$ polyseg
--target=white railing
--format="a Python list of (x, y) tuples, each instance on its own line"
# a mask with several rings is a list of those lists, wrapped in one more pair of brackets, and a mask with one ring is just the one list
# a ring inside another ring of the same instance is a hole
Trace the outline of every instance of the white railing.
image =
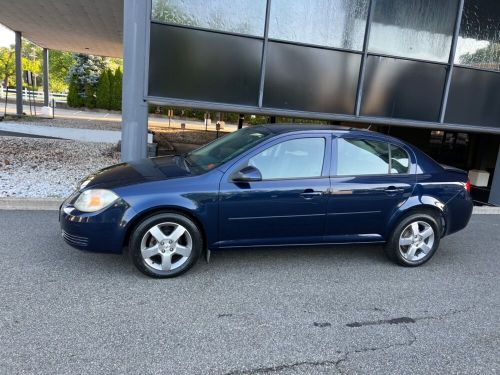
[[(44, 95), (43, 91), (33, 91), (26, 89), (28, 88), (23, 88), (23, 100), (27, 101), (32, 100), (38, 103), (39, 102), (43, 103), (44, 99)], [(49, 103), (54, 99), (56, 103), (67, 103), (67, 93), (49, 93)], [(0, 98), (5, 99), (8, 90), (8, 99), (16, 99), (16, 90), (11, 88), (5, 90), (0, 84)]]

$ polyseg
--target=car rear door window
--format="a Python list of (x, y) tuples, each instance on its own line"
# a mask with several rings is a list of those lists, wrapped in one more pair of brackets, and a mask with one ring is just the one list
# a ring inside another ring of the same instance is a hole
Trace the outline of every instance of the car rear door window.
[(408, 173), (409, 167), (409, 157), (406, 151), (401, 148), (394, 145), (390, 145), (391, 165), (391, 174), (403, 174)]
[(276, 144), (270, 147), (249, 159), (248, 165), (254, 166), (261, 172), (263, 180), (278, 179), (305, 178), (309, 178), (320, 177), (322, 173), (325, 151), (325, 138), (320, 137), (316, 138), (307, 138), (293, 139)]
[(388, 143), (376, 141), (357, 139), (339, 138), (338, 141), (337, 175), (343, 176), (372, 175), (389, 174), (389, 147)]

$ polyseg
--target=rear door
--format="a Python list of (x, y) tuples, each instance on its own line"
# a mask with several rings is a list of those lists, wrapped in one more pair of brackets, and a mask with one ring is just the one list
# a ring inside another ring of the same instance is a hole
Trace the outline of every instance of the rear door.
[(333, 143), (331, 190), (328, 201), (327, 217), (325, 234), (327, 242), (372, 241), (383, 240), (386, 226), (391, 216), (402, 203), (411, 196), (415, 184), (414, 157), (410, 150), (402, 145), (394, 145), (376, 138), (358, 138), (346, 135), (335, 139)]
[[(331, 145), (331, 134), (287, 135), (265, 145), (241, 160), (226, 172), (220, 184), (220, 219), (219, 247), (263, 245), (302, 244), (322, 241), (324, 233), (328, 190), (330, 185), (329, 172)], [(231, 180), (231, 175), (238, 170), (249, 165), (256, 167), (262, 173), (262, 181), (239, 183)]]

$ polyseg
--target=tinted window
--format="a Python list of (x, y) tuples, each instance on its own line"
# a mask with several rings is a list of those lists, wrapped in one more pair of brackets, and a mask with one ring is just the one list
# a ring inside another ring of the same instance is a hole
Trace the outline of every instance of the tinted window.
[(272, 0), (269, 30), (269, 37), (284, 40), (294, 41), (303, 43), (358, 50), (362, 49), (368, 9), (368, 0), (312, 0), (308, 1), (298, 0)]
[(251, 129), (253, 128), (245, 128), (218, 139), (204, 146), (189, 153), (184, 156), (186, 162), (193, 173), (202, 173), (217, 167), (248, 150), (268, 137), (272, 134), (265, 128)]
[(263, 179), (305, 178), (317, 177), (321, 176), (323, 164), (325, 147), (325, 138), (303, 138), (286, 141), (275, 145), (256, 155), (249, 160), (248, 165), (254, 166), (261, 172)]
[(266, 75), (264, 93), (264, 106), (275, 108), (285, 108), (317, 112), (353, 114), (354, 109), (359, 69), (361, 58), (359, 54), (293, 45), (279, 42), (269, 42), (266, 64)]
[(244, 37), (176, 27), (171, 25), (151, 24), (151, 37), (149, 80), (149, 95), (154, 96), (197, 100), (248, 105), (256, 105), (258, 101), (259, 84), (263, 41)]
[(407, 153), (402, 148), (392, 145), (390, 146), (391, 152), (391, 174), (401, 174), (408, 173), (409, 165), (409, 158)]
[(455, 59), (455, 63), (486, 69), (500, 70), (500, 2), (497, 0), (493, 1), (477, 0), (465, 0), (464, 7)]
[(402, 118), (425, 121), (438, 121), (446, 74), (446, 66), (440, 64), (426, 63), (374, 56), (368, 56), (367, 61), (363, 95), (361, 113), (368, 116), (381, 116), (395, 118)]
[(458, 0), (376, 0), (369, 42), (369, 51), (377, 53), (444, 62), (448, 62), (451, 46), (452, 36), (458, 8)]
[(152, 20), (162, 22), (232, 32), (259, 36), (263, 36), (265, 19), (266, 5), (266, 0), (211, 0), (208, 4), (206, 0), (153, 0), (152, 7)]
[(389, 148), (387, 143), (383, 142), (372, 141), (356, 139), (346, 139), (338, 138), (337, 174), (347, 176), (364, 175), (389, 174)]

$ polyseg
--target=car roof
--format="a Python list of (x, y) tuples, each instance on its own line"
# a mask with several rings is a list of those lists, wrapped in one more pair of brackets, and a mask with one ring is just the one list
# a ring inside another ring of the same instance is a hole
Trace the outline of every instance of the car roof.
[(342, 126), (331, 125), (313, 124), (287, 123), (281, 123), (279, 124), (269, 124), (261, 125), (268, 129), (275, 134), (279, 134), (291, 132), (304, 131), (315, 131), (319, 130), (324, 131), (349, 131), (353, 128)]
[(403, 144), (409, 147), (407, 143), (399, 139), (389, 135), (364, 129), (342, 126), (334, 125), (312, 124), (290, 123), (282, 123), (278, 124), (270, 124), (260, 125), (271, 131), (271, 133), (278, 135), (279, 134), (308, 131), (328, 131), (334, 133), (346, 133), (361, 137), (364, 136), (369, 135), (375, 138), (398, 144)]

